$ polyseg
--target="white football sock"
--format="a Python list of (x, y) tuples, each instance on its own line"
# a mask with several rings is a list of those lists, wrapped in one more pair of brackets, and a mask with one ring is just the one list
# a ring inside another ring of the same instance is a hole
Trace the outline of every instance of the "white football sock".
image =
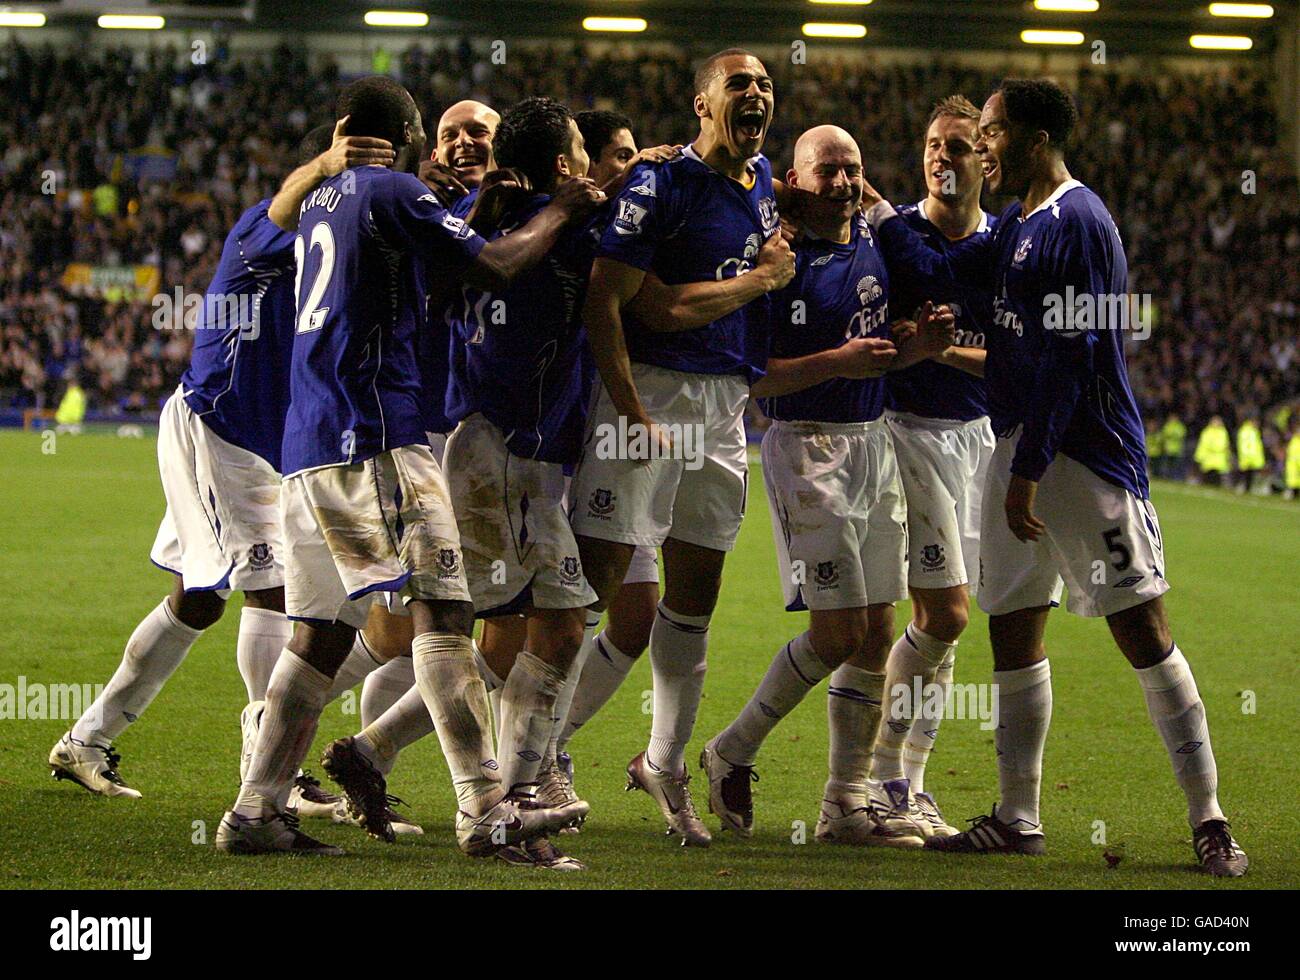
[(650, 637), (650, 654), (653, 682), (653, 709), (652, 732), (645, 758), (651, 766), (674, 775), (680, 774), (685, 767), (685, 752), (693, 730), (706, 673), (709, 616), (688, 616), (671, 611), (660, 601)]
[(172, 611), (168, 599), (164, 598), (136, 627), (126, 645), (122, 661), (103, 691), (72, 728), (72, 736), (84, 744), (108, 745), (142, 714), (186, 656), (193, 644), (202, 633), (183, 624)]
[(880, 723), (885, 673), (866, 670), (845, 662), (831, 674), (828, 694), (829, 752), (829, 771), (828, 790), (840, 793), (865, 794), (872, 754)]
[(574, 734), (605, 705), (625, 679), (637, 660), (626, 655), (613, 644), (606, 629), (594, 637), (586, 654), (580, 653), (582, 668), (567, 718), (558, 740), (557, 751), (563, 751)]
[(290, 642), (294, 626), (282, 612), (245, 605), (241, 610), (236, 652), (238, 670), (245, 684), (249, 703), (264, 699), (271, 674), (280, 652)]
[(555, 716), (544, 762), (550, 763), (556, 760), (560, 747), (560, 740), (567, 726), (567, 721), (581, 676), (586, 658), (589, 654), (601, 617), (600, 613), (588, 609), (584, 632), (583, 641), (570, 667), (566, 679), (556, 700), (554, 712)]
[(1039, 801), (1043, 752), (1050, 723), (1052, 707), (1051, 673), (1048, 660), (1044, 659), (1024, 668), (994, 672), (993, 679), (998, 686), (999, 723), (995, 732), (1000, 788), (1000, 799), (996, 816), (1008, 825), (1021, 820), (1035, 827), (1039, 825)]
[[(930, 718), (924, 714), (918, 714), (913, 720), (904, 748), (903, 758), (904, 772), (914, 793), (925, 792), (924, 785), (925, 770), (936, 740), (942, 718), (942, 712), (936, 717)], [(946, 656), (927, 683), (933, 683), (942, 693), (941, 704), (947, 706), (952, 686), (955, 650)]]
[(326, 703), (331, 703), (340, 697), (382, 666), (375, 658), (365, 641), (361, 631), (357, 631), (353, 646), (333, 679)]
[(1151, 667), (1137, 670), (1137, 676), (1142, 687), (1150, 716), (1165, 743), (1177, 781), (1187, 797), (1189, 821), (1194, 829), (1208, 819), (1224, 820), (1224, 816), (1217, 800), (1217, 769), (1212, 749), (1205, 710), (1189, 665), (1176, 644), (1164, 661)]
[(527, 792), (536, 784), (538, 770), (551, 735), (555, 704), (566, 675), (560, 668), (547, 664), (527, 651), (520, 651), (503, 688), (501, 702), (501, 725), (498, 749), (502, 786), (509, 792), (518, 789)]
[(355, 745), (386, 778), (390, 774), (401, 750), (434, 731), (434, 725), (428, 709), (417, 686), (412, 684), (401, 698), (378, 718), (367, 725), (355, 738)]
[(399, 656), (384, 664), (366, 677), (363, 683), (360, 701), (360, 716), (363, 727), (372, 724), (402, 698), (414, 685), (415, 681), (413, 660), (408, 656)]
[[(883, 782), (905, 777), (903, 758), (904, 746), (914, 722), (919, 719), (925, 704), (924, 685), (931, 683), (938, 666), (956, 647), (956, 643), (947, 643), (928, 634), (910, 622), (891, 649), (886, 665), (882, 721), (873, 753), (872, 777)], [(918, 689), (922, 692), (918, 704)]]
[(501, 730), (501, 698), (502, 692), (506, 681), (496, 674), (488, 663), (476, 641), (471, 640), (474, 662), (487, 691), (494, 729), (498, 736)]
[(753, 765), (763, 741), (781, 719), (796, 707), (813, 688), (832, 672), (814, 652), (809, 633), (805, 632), (789, 642), (777, 653), (754, 694), (735, 719), (721, 734), (715, 743), (717, 754), (732, 765)]
[(480, 816), (497, 803), (503, 794), (492, 742), (490, 712), (486, 689), (475, 663), (470, 638), (454, 633), (424, 633), (415, 637), (412, 647), (417, 687), (432, 719), (449, 769), (460, 809), (472, 816)]
[(256, 817), (272, 809), (278, 812), (285, 810), (295, 777), (316, 733), (321, 713), (326, 703), (332, 679), (287, 648), (281, 652), (269, 682), (257, 739), (245, 778), (235, 805), (235, 811), (243, 816)]

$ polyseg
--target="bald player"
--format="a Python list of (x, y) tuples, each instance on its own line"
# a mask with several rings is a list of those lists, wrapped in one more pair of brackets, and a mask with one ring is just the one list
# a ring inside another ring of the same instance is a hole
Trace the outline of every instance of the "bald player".
[(858, 208), (863, 194), (860, 149), (846, 130), (820, 125), (801, 135), (786, 182), (834, 206), (806, 213), (803, 236), (795, 242), (796, 273), (789, 285), (770, 296), (771, 349), (765, 373), (750, 389), (772, 423), (762, 442), (762, 460), (787, 611), (809, 610), (809, 628), (780, 648), (750, 701), (730, 725), (706, 744), (700, 760), (709, 780), (709, 805), (725, 829), (749, 838), (754, 820), (750, 786), (757, 754), (767, 734), (829, 675), (830, 773), (817, 831), (817, 840), (920, 848), (926, 834), (909, 812), (906, 786), (883, 785), (868, 779), (871, 754), (880, 720), (885, 662), (892, 640), (894, 602), (907, 597), (905, 508), (891, 433), (884, 419), (885, 371), (944, 351), (951, 336), (952, 312), (923, 307), (919, 333), (900, 351), (890, 339), (890, 282), (882, 252)]

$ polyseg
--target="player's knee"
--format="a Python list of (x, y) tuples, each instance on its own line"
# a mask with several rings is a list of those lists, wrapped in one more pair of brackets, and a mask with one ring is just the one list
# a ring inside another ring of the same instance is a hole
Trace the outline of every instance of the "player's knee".
[(865, 617), (844, 619), (824, 629), (813, 628), (811, 637), (814, 651), (823, 664), (832, 669), (863, 653), (867, 647), (870, 634), (869, 625)]
[(249, 608), (261, 609), (284, 613), (285, 609), (284, 588), (277, 588), (258, 590), (249, 590), (244, 593), (244, 605)]
[(941, 602), (917, 604), (916, 609), (917, 626), (929, 635), (945, 642), (955, 642), (969, 624), (969, 602), (963, 598), (947, 598)]
[[(411, 603), (413, 607), (417, 605), (423, 606), (427, 619), (427, 630), (421, 628), (422, 624), (417, 621), (415, 625), (415, 632), (431, 632), (454, 633), (468, 637), (472, 635), (474, 623), (474, 608), (472, 602), (458, 601), (436, 601), (425, 603)], [(413, 609), (413, 618), (417, 617), (417, 610)]]
[(217, 622), (222, 616), (226, 602), (214, 592), (208, 591), (185, 592), (178, 584), (177, 590), (173, 592), (169, 600), (171, 610), (178, 620), (189, 628), (197, 630), (206, 630)]

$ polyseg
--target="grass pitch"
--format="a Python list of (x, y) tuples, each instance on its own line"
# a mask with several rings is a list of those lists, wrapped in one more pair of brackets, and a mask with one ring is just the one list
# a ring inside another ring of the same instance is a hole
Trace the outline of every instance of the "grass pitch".
[[(585, 874), (546, 873), (464, 858), (456, 851), (450, 823), (455, 803), (435, 738), (407, 749), (389, 784), (426, 828), (426, 836), (383, 846), (354, 829), (307, 821), (303, 829), (349, 850), (342, 859), (230, 858), (211, 847), (219, 819), (237, 791), (238, 717), (245, 695), (234, 661), (237, 607), (202, 638), (149, 711), (117, 743), (128, 780), (145, 798), (107, 801), (50, 778), (45, 756), (71, 720), (3, 718), (0, 728), (0, 888), (440, 888), (444, 887), (659, 888), (1281, 888), (1300, 884), (1294, 729), (1300, 706), (1300, 610), (1293, 577), (1300, 564), (1300, 506), (1160, 483), (1155, 489), (1174, 587), (1167, 597), (1176, 637), (1193, 665), (1209, 713), (1224, 805), (1253, 866), (1245, 880), (1215, 883), (1194, 871), (1183, 804), (1134, 677), (1101, 623), (1055, 612), (1047, 637), (1055, 684), (1055, 712), (1045, 762), (1043, 814), (1050, 854), (1042, 860), (968, 857), (821, 846), (812, 840), (826, 765), (824, 685), (777, 728), (758, 762), (755, 839), (744, 843), (719, 834), (711, 850), (686, 850), (666, 838), (656, 806), (644, 793), (624, 794), (623, 767), (648, 738), (649, 664), (643, 658), (609, 706), (573, 740), (577, 787), (594, 809), (582, 834), (559, 842), (591, 867)], [(39, 434), (0, 434), (0, 684), (106, 683), (133, 628), (171, 585), (147, 560), (163, 505), (153, 440), (90, 434), (44, 442)], [(805, 627), (805, 616), (782, 611), (765, 497), (756, 492), (726, 577), (711, 636), (709, 673), (691, 754), (735, 716), (781, 644)], [(987, 810), (997, 791), (992, 735), (973, 720), (945, 720), (926, 782), (953, 823)], [(991, 662), (984, 617), (977, 611), (958, 651), (956, 682), (988, 682)], [(327, 708), (308, 767), (328, 741), (359, 728), (354, 699)], [(1104, 850), (1122, 859), (1109, 869)], [(702, 778), (693, 783), (702, 810)]]

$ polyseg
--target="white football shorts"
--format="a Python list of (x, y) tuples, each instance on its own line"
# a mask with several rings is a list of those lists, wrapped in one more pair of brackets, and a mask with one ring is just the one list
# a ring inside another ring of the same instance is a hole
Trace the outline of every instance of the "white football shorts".
[(907, 540), (905, 510), (891, 435), (883, 418), (866, 423), (774, 422), (763, 437), (761, 454), (778, 555), (778, 564), (787, 610), (855, 608), (899, 601), (907, 596), (906, 568)]
[(521, 612), (527, 604), (544, 609), (584, 608), (598, 599), (582, 573), (577, 544), (567, 516), (564, 499), (565, 481), (562, 464), (519, 457), (508, 452), (501, 430), (479, 413), (464, 419), (448, 439), (445, 458), (448, 485), (455, 507), (469, 584), (477, 614), (486, 617)]
[(909, 540), (908, 561), (908, 586), (913, 589), (941, 589), (966, 584), (973, 595), (978, 581), (980, 516), (984, 479), (996, 442), (987, 416), (967, 422), (926, 418), (902, 412), (886, 412), (886, 418), (892, 435), (906, 501)]
[(1122, 488), (1104, 480), (1080, 463), (1058, 452), (1039, 483), (1033, 512), (1046, 526), (1046, 532), (1037, 542), (1021, 542), (1010, 533), (1004, 507), (1017, 438), (999, 438), (986, 478), (981, 533), (981, 578), (977, 597), (980, 607), (989, 615), (1001, 615), (1027, 608), (1058, 604), (1063, 584), (1068, 591), (1067, 608), (1077, 615), (1095, 617), (1111, 615), (1155, 598), (1169, 590), (1159, 522), (1153, 505)]
[(668, 537), (721, 552), (732, 550), (745, 509), (748, 476), (747, 449), (743, 418), (749, 387), (739, 375), (708, 375), (679, 372), (639, 363), (632, 365), (633, 377), (648, 416), (674, 434), (673, 457), (648, 460), (628, 458), (638, 436), (618, 414), (602, 383), (596, 385), (584, 449), (573, 480), (571, 495), (571, 519), (576, 534), (657, 549)]
[(268, 462), (255, 454), (228, 443), (211, 431), (184, 401), (178, 388), (165, 404), (159, 421), (158, 460), (167, 507), (149, 557), (156, 565), (181, 577), (186, 591), (215, 591), (224, 598), (233, 590), (253, 591), (283, 587), (285, 580), (279, 501), (280, 477)]
[(470, 601), (459, 536), (444, 478), (429, 445), (417, 444), (386, 451), (362, 463), (324, 467), (295, 474), (282, 482), (281, 507), (286, 543), (286, 611), (291, 619), (321, 622), (339, 621), (358, 628), (364, 627), (374, 592), (398, 592), (406, 602), (413, 599)]

